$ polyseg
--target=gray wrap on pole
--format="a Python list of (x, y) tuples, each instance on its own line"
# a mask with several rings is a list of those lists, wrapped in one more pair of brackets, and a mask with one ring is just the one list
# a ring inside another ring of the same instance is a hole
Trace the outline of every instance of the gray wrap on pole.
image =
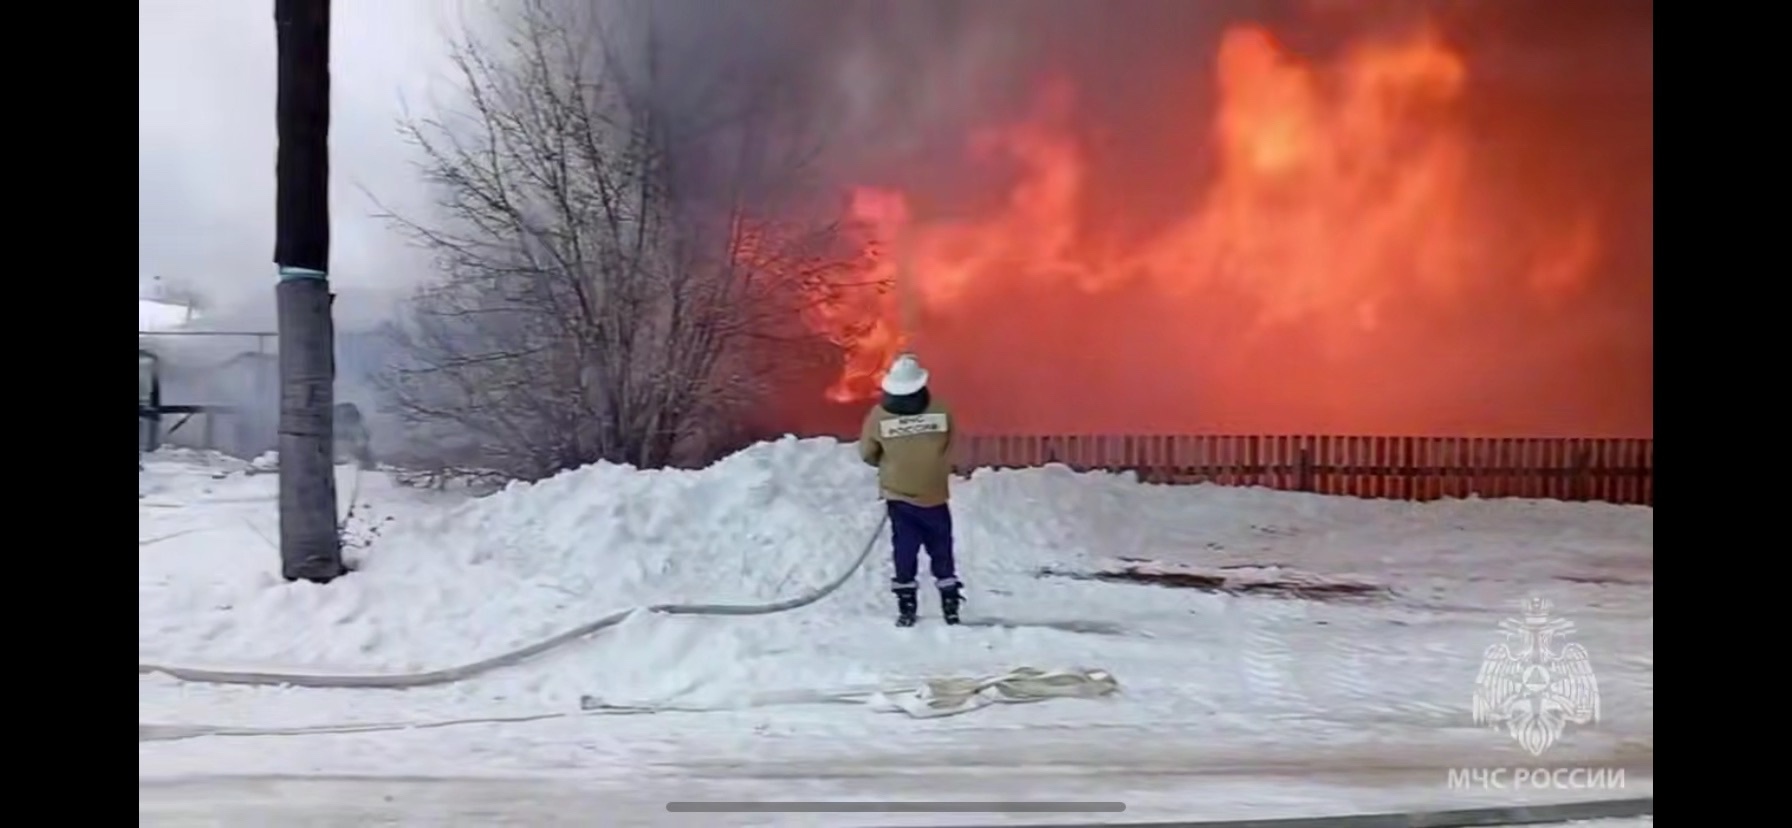
[(276, 261), (280, 279), (276, 292), (281, 390), (278, 443), (280, 538), (283, 577), (289, 580), (329, 581), (345, 573), (337, 528), (333, 452), (333, 328), (328, 273), (329, 248), (328, 173), (330, 0), (276, 0), (277, 55)]

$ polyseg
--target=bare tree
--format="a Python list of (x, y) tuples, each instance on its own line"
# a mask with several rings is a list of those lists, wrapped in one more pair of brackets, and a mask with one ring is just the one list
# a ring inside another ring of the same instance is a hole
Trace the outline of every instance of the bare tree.
[(777, 383), (784, 369), (827, 355), (828, 343), (807, 333), (800, 319), (806, 307), (860, 287), (835, 225), (810, 197), (808, 169), (820, 145), (777, 66), (741, 67), (709, 59), (713, 77), (667, 79), (668, 48), (646, 12), (558, 10), (539, 0), (528, 0), (503, 38), (464, 37), (451, 53), (465, 96), (464, 109), (406, 122), (402, 129), (422, 153), (424, 174), (439, 192), (438, 213), (427, 221), (391, 216), (399, 227), (434, 253), (442, 276), (417, 294), (405, 322), (393, 326), (402, 356), (381, 381), (393, 409), (452, 462), (531, 479), (600, 459), (653, 467), (701, 459), (706, 446)]

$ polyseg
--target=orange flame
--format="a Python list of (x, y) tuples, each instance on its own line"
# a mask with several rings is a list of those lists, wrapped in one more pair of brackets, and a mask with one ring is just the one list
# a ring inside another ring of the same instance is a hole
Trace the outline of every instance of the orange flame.
[[(1589, 218), (1533, 245), (1495, 237), (1474, 210), (1468, 139), (1457, 116), (1469, 72), (1463, 58), (1426, 27), (1396, 38), (1360, 43), (1323, 66), (1290, 55), (1261, 27), (1241, 26), (1225, 32), (1216, 57), (1217, 108), (1208, 138), (1216, 169), (1178, 217), (1140, 240), (1120, 245), (1086, 220), (1090, 172), (1089, 155), (1070, 127), (1076, 98), (1066, 83), (1046, 84), (1029, 118), (971, 135), (973, 158), (1003, 157), (1022, 172), (1001, 209), (974, 219), (918, 221), (904, 192), (866, 187), (853, 192), (850, 215), (869, 240), (863, 271), (874, 280), (898, 280), (918, 305), (918, 314), (902, 314), (894, 291), (831, 302), (809, 321), (845, 347), (846, 362), (828, 397), (841, 402), (873, 397), (882, 371), (928, 319), (949, 318), (972, 294), (997, 295), (1019, 278), (1092, 294), (1142, 286), (1166, 302), (1188, 303), (1219, 296), (1248, 310), (1251, 329), (1261, 331), (1298, 322), (1319, 349), (1342, 349), (1412, 303), (1469, 302), (1479, 284), (1517, 271), (1539, 301), (1571, 295), (1585, 286), (1600, 252), (1599, 229)], [(913, 265), (899, 273), (888, 252), (895, 244)], [(1516, 247), (1541, 252), (1528, 260), (1512, 262)]]

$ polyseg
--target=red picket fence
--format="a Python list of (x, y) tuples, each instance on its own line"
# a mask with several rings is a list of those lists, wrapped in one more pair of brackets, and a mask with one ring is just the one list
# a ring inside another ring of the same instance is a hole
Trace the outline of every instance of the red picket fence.
[(1057, 462), (1079, 470), (1132, 470), (1149, 483), (1212, 483), (1374, 498), (1421, 500), (1467, 496), (1537, 498), (1653, 505), (1653, 440), (1620, 438), (1479, 438), (1225, 435), (1057, 436), (966, 435), (955, 442), (955, 464), (962, 473), (978, 467), (1027, 467)]

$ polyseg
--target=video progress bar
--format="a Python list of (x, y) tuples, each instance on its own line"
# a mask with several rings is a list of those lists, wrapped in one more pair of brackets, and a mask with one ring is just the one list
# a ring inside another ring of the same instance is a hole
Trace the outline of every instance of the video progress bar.
[(897, 801), (849, 802), (794, 801), (691, 802), (668, 802), (666, 810), (675, 813), (975, 813), (1120, 813), (1127, 809), (1122, 802), (1043, 802), (1009, 801), (974, 802), (932, 801), (907, 802)]

